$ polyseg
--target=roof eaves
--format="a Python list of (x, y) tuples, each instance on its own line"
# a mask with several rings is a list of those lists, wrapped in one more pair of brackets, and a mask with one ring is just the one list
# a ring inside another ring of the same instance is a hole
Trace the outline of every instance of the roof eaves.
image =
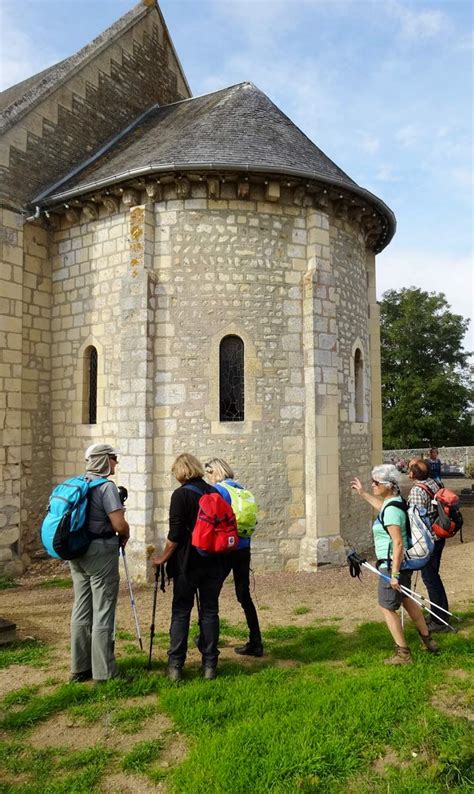
[(380, 199), (369, 191), (360, 187), (355, 183), (309, 171), (305, 171), (288, 167), (271, 164), (259, 164), (224, 162), (205, 162), (193, 163), (187, 162), (156, 164), (151, 163), (145, 166), (120, 172), (112, 177), (105, 177), (44, 198), (39, 197), (31, 202), (31, 206), (35, 205), (41, 208), (49, 208), (56, 204), (66, 202), (75, 197), (116, 184), (127, 179), (135, 178), (150, 174), (174, 171), (241, 171), (249, 173), (272, 173), (280, 175), (312, 180), (352, 192), (370, 203), (382, 213), (386, 219), (388, 224), (387, 236), (383, 243), (383, 247), (387, 246), (395, 234), (396, 228), (396, 219), (392, 210)]

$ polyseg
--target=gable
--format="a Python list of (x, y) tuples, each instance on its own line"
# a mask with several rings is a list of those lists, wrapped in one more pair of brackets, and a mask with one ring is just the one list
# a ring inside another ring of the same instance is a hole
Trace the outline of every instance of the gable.
[(21, 208), (44, 187), (56, 181), (105, 143), (109, 141), (152, 104), (167, 104), (189, 97), (191, 93), (158, 6), (153, 0), (143, 0), (139, 4), (79, 52), (2, 93), (0, 100), (2, 111), (2, 140), (0, 154), (2, 181), (0, 200), (15, 209)]

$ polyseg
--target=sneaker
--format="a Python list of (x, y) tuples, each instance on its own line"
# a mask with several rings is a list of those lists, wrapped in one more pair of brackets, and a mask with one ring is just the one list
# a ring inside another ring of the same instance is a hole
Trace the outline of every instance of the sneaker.
[(451, 628), (447, 625), (434, 621), (429, 621), (427, 624), (428, 631), (431, 633), (447, 633), (451, 632)]
[(174, 665), (168, 665), (167, 670), (167, 676), (170, 681), (177, 683), (183, 680), (182, 668)]
[(395, 644), (395, 654), (391, 657), (383, 661), (385, 665), (399, 665), (408, 664), (412, 662), (411, 650), (407, 647), (402, 647)]
[(422, 642), (422, 646), (430, 653), (435, 654), (439, 654), (440, 652), (439, 646), (437, 644), (432, 638), (430, 633), (425, 636), (418, 632), (420, 636)]
[(216, 678), (217, 674), (217, 670), (216, 666), (207, 665), (203, 665), (202, 670), (202, 674), (204, 679), (207, 680), (213, 680)]
[(261, 657), (263, 654), (263, 645), (252, 644), (251, 642), (247, 642), (245, 645), (236, 647), (234, 650), (237, 654), (257, 657)]
[(72, 673), (69, 679), (69, 683), (80, 683), (85, 682), (92, 679), (92, 670), (87, 670), (82, 672), (76, 673)]

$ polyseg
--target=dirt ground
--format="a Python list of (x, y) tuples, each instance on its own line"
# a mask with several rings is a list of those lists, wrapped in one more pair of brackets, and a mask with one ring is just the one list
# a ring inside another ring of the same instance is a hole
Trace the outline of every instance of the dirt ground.
[[(337, 621), (342, 631), (351, 631), (360, 623), (371, 620), (380, 620), (376, 599), (376, 576), (365, 571), (361, 580), (351, 578), (347, 568), (324, 567), (312, 573), (286, 573), (257, 574), (253, 579), (252, 587), (260, 618), (262, 629), (277, 625), (307, 626), (317, 621)], [(66, 680), (69, 672), (69, 620), (73, 597), (71, 588), (42, 589), (39, 584), (54, 577), (65, 578), (69, 573), (67, 563), (46, 560), (33, 565), (19, 581), (19, 587), (0, 592), (0, 615), (17, 623), (19, 639), (34, 637), (54, 646), (54, 668), (58, 679)], [(441, 571), (452, 611), (465, 609), (473, 599), (474, 593), (472, 574), (474, 567), (474, 506), (464, 507), (464, 543), (460, 542), (458, 536), (447, 541), (443, 555)], [(0, 696), (14, 689), (27, 685), (42, 684), (51, 677), (51, 666), (46, 670), (24, 666), (12, 666), (0, 671)], [(231, 577), (224, 585), (220, 603), (221, 617), (230, 623), (245, 625), (243, 613), (235, 598)], [(147, 636), (151, 620), (153, 590), (151, 585), (135, 587), (135, 595), (143, 634)], [(126, 584), (122, 570), (117, 622), (118, 629), (134, 634), (134, 626)], [(168, 632), (172, 592), (169, 586), (165, 594), (159, 592), (156, 625), (156, 631)], [(155, 644), (154, 658), (166, 660), (166, 648), (162, 641)], [(221, 658), (236, 658), (232, 648), (237, 640), (222, 647)], [(471, 484), (468, 480), (447, 483), (454, 491)], [(188, 663), (198, 665), (200, 661), (197, 651), (191, 648)], [(416, 589), (425, 593), (421, 576), (417, 576)], [(117, 639), (117, 655), (120, 659), (120, 646), (126, 642)], [(297, 614), (302, 607), (304, 614)]]

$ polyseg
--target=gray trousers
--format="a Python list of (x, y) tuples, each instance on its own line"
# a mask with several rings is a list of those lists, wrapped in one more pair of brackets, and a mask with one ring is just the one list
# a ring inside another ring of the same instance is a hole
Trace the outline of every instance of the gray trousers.
[(93, 680), (106, 680), (116, 675), (116, 665), (114, 653), (114, 626), (119, 584), (119, 546), (117, 536), (106, 539), (93, 540), (84, 556), (70, 561), (75, 599), (71, 619), (71, 636), (72, 674), (92, 670)]

